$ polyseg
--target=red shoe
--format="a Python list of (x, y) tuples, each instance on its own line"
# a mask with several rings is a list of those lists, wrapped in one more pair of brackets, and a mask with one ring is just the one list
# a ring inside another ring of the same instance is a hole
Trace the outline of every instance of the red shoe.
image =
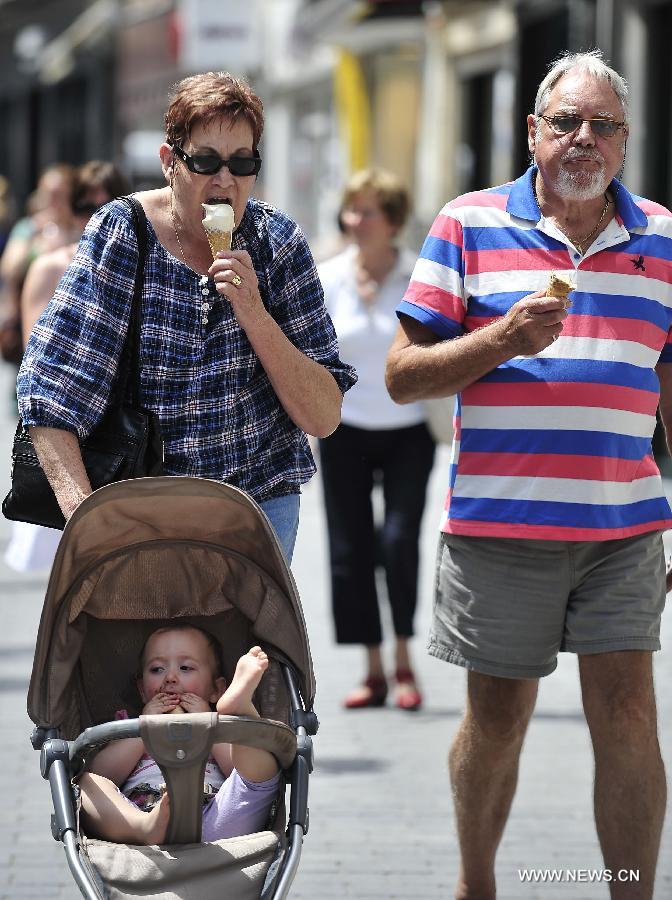
[(380, 707), (384, 705), (387, 697), (388, 689), (387, 683), (385, 678), (381, 676), (371, 676), (365, 680), (363, 684), (352, 691), (343, 699), (343, 706), (348, 709), (356, 709), (374, 707)]
[(417, 687), (414, 675), (411, 670), (397, 670), (395, 674), (395, 680), (397, 685), (397, 689), (395, 693), (395, 704), (400, 709), (408, 711), (417, 711), (421, 707), (423, 699), (421, 694)]

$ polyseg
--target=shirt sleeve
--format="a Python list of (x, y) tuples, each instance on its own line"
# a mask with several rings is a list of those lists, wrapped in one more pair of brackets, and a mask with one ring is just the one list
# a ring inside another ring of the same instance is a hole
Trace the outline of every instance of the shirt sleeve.
[(275, 320), (289, 340), (301, 351), (331, 372), (343, 394), (357, 382), (357, 375), (354, 368), (340, 360), (336, 333), (325, 304), (323, 290), (313, 258), (304, 235), (295, 223), (291, 223), (289, 233), (280, 245), (276, 246), (269, 275), (271, 311)]
[(464, 320), (466, 312), (466, 301), (464, 285), (464, 249), (462, 224), (447, 205), (437, 216), (424, 243), (412, 273), (410, 282), (403, 299), (397, 308), (397, 314), (409, 316), (429, 328), (441, 338), (453, 338), (464, 333)]
[(20, 413), (25, 425), (53, 427), (73, 432), (83, 441), (103, 417), (109, 399), (127, 329), (138, 254), (138, 247), (130, 213), (121, 202), (109, 204), (91, 219), (82, 237), (75, 257), (59, 283), (54, 296), (31, 333), (17, 381), (17, 393)]

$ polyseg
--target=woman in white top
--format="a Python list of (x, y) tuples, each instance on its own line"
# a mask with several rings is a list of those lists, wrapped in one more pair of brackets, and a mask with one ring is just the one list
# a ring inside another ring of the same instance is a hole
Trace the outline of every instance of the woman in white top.
[[(346, 186), (339, 216), (341, 226), (353, 243), (345, 251), (318, 267), (327, 306), (337, 333), (342, 355), (358, 369), (358, 385), (345, 397), (340, 428), (319, 444), (329, 538), (333, 611), (337, 643), (362, 644), (366, 649), (366, 677), (343, 701), (347, 708), (382, 706), (389, 691), (381, 653), (382, 633), (376, 582), (376, 567), (384, 568), (395, 636), (395, 703), (402, 709), (417, 710), (423, 702), (410, 663), (408, 642), (413, 633), (413, 619), (417, 600), (418, 542), (426, 488), (434, 457), (434, 443), (426, 427), (422, 404), (396, 405), (389, 396), (384, 383), (385, 358), (397, 325), (395, 309), (408, 284), (416, 255), (397, 246), (396, 241), (409, 213), (409, 195), (395, 176), (380, 169), (355, 173)], [(375, 484), (382, 484), (384, 513), (381, 525), (376, 526), (372, 496)]]

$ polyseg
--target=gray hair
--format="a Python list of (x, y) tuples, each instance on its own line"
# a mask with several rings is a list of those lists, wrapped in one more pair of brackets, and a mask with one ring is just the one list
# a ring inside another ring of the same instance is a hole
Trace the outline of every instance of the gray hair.
[(598, 49), (575, 53), (566, 52), (553, 62), (549, 71), (539, 86), (535, 101), (534, 115), (539, 117), (547, 107), (550, 93), (559, 80), (571, 71), (577, 69), (586, 72), (594, 78), (608, 81), (618, 98), (623, 109), (624, 121), (628, 122), (628, 104), (629, 92), (627, 83), (621, 75), (604, 62), (602, 51)]

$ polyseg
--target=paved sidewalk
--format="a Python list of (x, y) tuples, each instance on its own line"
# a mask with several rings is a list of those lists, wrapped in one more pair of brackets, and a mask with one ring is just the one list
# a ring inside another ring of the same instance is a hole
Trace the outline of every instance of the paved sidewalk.
[[(423, 647), (431, 612), (432, 572), (438, 514), (442, 505), (443, 473), (447, 460), (444, 452), (434, 470), (423, 531), (422, 597), (416, 643), (416, 657), (427, 701), (420, 714), (405, 714), (394, 709), (348, 712), (339, 709), (340, 696), (361, 675), (360, 651), (333, 647), (326, 586), (325, 547), (315, 546), (313, 535), (321, 533), (319, 485), (314, 482), (306, 492), (295, 567), (314, 653), (318, 687), (317, 706), (322, 725), (316, 741), (317, 763), (311, 786), (311, 830), (306, 839), (303, 860), (294, 895), (299, 900), (347, 898), (389, 900), (451, 898), (458, 861), (446, 770), (446, 751), (461, 716), (465, 678), (462, 671), (425, 655)], [(583, 883), (534, 885), (520, 883), (519, 868), (601, 870), (603, 866), (592, 819), (592, 753), (581, 709), (576, 659), (563, 653), (556, 673), (542, 681), (537, 709), (526, 740), (517, 794), (497, 862), (499, 900), (545, 900), (551, 898), (594, 900), (609, 897), (606, 886)], [(662, 653), (655, 655), (662, 742), (668, 770), (672, 772), (672, 616), (667, 614)], [(670, 805), (659, 870), (655, 900), (672, 899), (672, 817)]]
[[(361, 675), (361, 651), (333, 646), (326, 576), (325, 541), (319, 482), (315, 480), (305, 491), (294, 569), (302, 599), (314, 658), (318, 685), (317, 706), (321, 727), (315, 742), (316, 764), (310, 791), (311, 826), (292, 897), (298, 900), (330, 900), (334, 898), (422, 900), (450, 899), (458, 861), (445, 763), (447, 749), (461, 714), (465, 678), (460, 670), (426, 656), (424, 646), (431, 608), (432, 568), (447, 456), (443, 451), (433, 474), (423, 536), (422, 588), (415, 653), (427, 704), (420, 713), (410, 715), (390, 708), (346, 713), (339, 706), (341, 696)], [(581, 714), (575, 658), (563, 656), (557, 671), (542, 683), (538, 707), (525, 747), (516, 801), (498, 859), (499, 900), (597, 900), (609, 896), (605, 886), (585, 883), (542, 885), (520, 884), (519, 868), (601, 869), (602, 863), (592, 822), (591, 799), (592, 762), (586, 728)], [(50, 798), (47, 784), (39, 776), (38, 758), (27, 741), (31, 725), (25, 713), (25, 698), (46, 578), (13, 574), (0, 560), (0, 697), (3, 727), (0, 786), (5, 812), (0, 825), (0, 900), (74, 900), (78, 897), (60, 846), (49, 836)], [(672, 770), (672, 613), (664, 621), (664, 652), (655, 657), (662, 739), (668, 770)], [(655, 900), (672, 899), (672, 815), (668, 815)], [(7, 372), (0, 371), (0, 460), (8, 461), (12, 426), (4, 411), (8, 389)], [(0, 493), (7, 491), (9, 464), (0, 465)], [(9, 524), (0, 519), (0, 552), (9, 537)]]

